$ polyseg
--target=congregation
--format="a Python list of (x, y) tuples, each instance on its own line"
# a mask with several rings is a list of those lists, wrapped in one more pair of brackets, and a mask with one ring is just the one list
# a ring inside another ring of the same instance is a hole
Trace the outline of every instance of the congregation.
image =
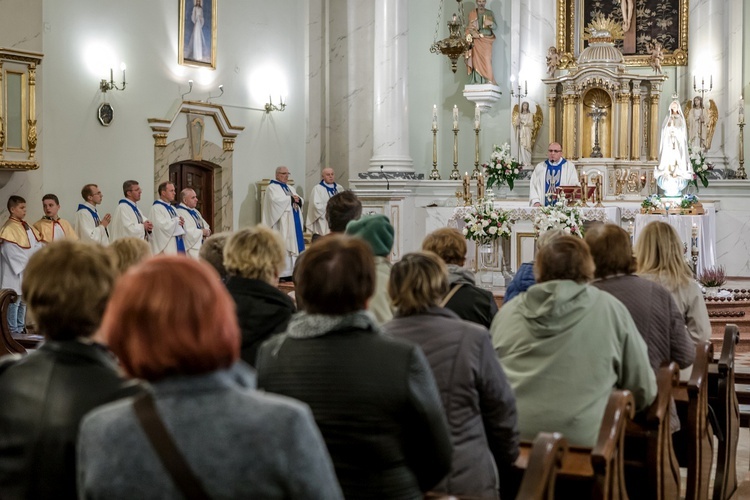
[[(682, 255), (680, 240), (668, 223), (649, 224), (633, 250), (626, 230), (602, 223), (589, 229), (584, 240), (557, 230), (542, 235), (535, 260), (499, 310), (493, 293), (476, 286), (472, 271), (464, 267), (468, 244), (459, 230), (445, 227), (426, 236), (420, 250), (391, 263), (395, 231), (388, 216), (364, 213), (357, 195), (336, 185), (332, 169), (324, 169), (306, 220), (314, 241), (300, 241), (303, 199), (287, 187), (288, 168), (279, 167), (266, 195), (265, 224), (214, 234), (198, 209), (197, 193), (188, 187), (177, 194), (174, 182), (162, 183), (147, 218), (138, 206), (142, 187), (128, 179), (113, 215), (98, 213), (104, 195), (95, 183), (83, 186), (74, 225), (59, 217), (60, 202), (53, 193), (43, 197), (44, 218), (31, 225), (25, 222), (26, 200), (14, 195), (8, 200), (9, 220), (0, 230), (0, 285), (19, 294), (6, 316), (11, 333), (24, 333), (27, 304), (36, 331), (46, 339), (33, 353), (0, 358), (0, 498), (320, 498), (421, 498), (428, 495), (468, 498), (515, 498), (518, 486), (516, 463), (522, 444), (543, 432), (560, 432), (572, 446), (593, 447), (613, 389), (629, 390), (640, 413), (657, 398), (657, 371), (670, 361), (687, 370), (693, 363), (697, 344), (711, 337), (706, 308)], [(278, 287), (283, 277), (291, 278), (290, 294)], [(680, 430), (673, 401), (671, 432)]]

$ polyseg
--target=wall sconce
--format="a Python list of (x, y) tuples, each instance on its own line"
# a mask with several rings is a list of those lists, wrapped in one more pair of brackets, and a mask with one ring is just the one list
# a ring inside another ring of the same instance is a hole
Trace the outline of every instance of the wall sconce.
[(208, 103), (209, 103), (211, 99), (219, 98), (220, 97), (223, 95), (224, 91), (223, 85), (219, 85), (218, 90), (219, 88), (220, 93), (219, 94), (215, 96), (211, 96), (209, 91), (209, 94), (206, 101)]
[(111, 90), (125, 90), (126, 84), (126, 72), (125, 74), (126, 67), (125, 63), (121, 63), (120, 67), (122, 71), (122, 81), (121, 88), (114, 82), (113, 75), (113, 70), (114, 69), (110, 68), (110, 78), (109, 82), (105, 79), (100, 80), (100, 90), (103, 94)]
[(188, 80), (188, 84), (189, 88), (187, 92), (182, 94), (181, 95), (181, 100), (185, 101), (184, 100), (184, 97), (192, 92), (193, 84), (193, 80), (191, 79), (192, 80)]
[(264, 108), (266, 113), (270, 113), (272, 111), (284, 111), (287, 104), (283, 102), (283, 99), (281, 95), (279, 101), (279, 106), (277, 106), (273, 104), (271, 96), (269, 94), (269, 102), (265, 104)]

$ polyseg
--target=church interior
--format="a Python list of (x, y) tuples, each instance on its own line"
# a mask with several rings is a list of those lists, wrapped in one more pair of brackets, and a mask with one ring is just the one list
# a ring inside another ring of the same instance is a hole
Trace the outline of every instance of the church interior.
[[(667, 220), (678, 232), (696, 275), (721, 265), (739, 300), (750, 286), (750, 185), (744, 163), (750, 140), (745, 135), (745, 98), (750, 91), (750, 5), (742, 0), (321, 0), (202, 0), (201, 21), (196, 21), (195, 0), (115, 2), (35, 0), (0, 0), (0, 223), (10, 215), (4, 201), (15, 194), (28, 200), (28, 220), (42, 217), (42, 196), (52, 192), (60, 198), (60, 216), (73, 219), (84, 184), (97, 183), (103, 194), (100, 212), (114, 211), (126, 179), (139, 180), (146, 208), (159, 197), (156, 186), (167, 181), (196, 190), (200, 211), (215, 232), (232, 231), (261, 223), (264, 193), (278, 166), (287, 166), (294, 189), (304, 200), (320, 181), (323, 168), (334, 170), (336, 183), (358, 194), (364, 214), (385, 214), (395, 229), (391, 261), (419, 249), (425, 236), (441, 227), (464, 227), (467, 208), (488, 200), (506, 212), (512, 226), (486, 259), (483, 246), (470, 241), (466, 265), (480, 270), (482, 285), (500, 295), (523, 263), (535, 259), (538, 210), (529, 206), (535, 165), (543, 164), (555, 146), (575, 168), (583, 225), (605, 221), (626, 229), (634, 243), (651, 219)], [(728, 317), (740, 324), (737, 368), (742, 416), (736, 467), (741, 490), (749, 495), (750, 360), (738, 357), (750, 350), (750, 322), (744, 319), (746, 305), (730, 305), (720, 294), (708, 304), (718, 357)], [(678, 182), (677, 161), (662, 161), (668, 122), (675, 101), (682, 117), (687, 148), (679, 154), (690, 171), (675, 191), (662, 180)], [(501, 149), (521, 166), (510, 183), (487, 186), (485, 166)], [(492, 18), (467, 37), (472, 22), (486, 7)]]

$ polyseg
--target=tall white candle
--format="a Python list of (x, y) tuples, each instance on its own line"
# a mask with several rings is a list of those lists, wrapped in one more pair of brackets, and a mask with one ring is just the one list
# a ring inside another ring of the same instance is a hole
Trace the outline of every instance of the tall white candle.
[(433, 105), (432, 122), (432, 128), (433, 132), (438, 130), (438, 126), (437, 109), (436, 105)]
[(739, 102), (738, 119), (738, 124), (744, 124), (745, 122), (745, 106), (743, 97), (741, 94)]
[(474, 120), (475, 130), (479, 130), (481, 118), (480, 117), (480, 109), (478, 103), (475, 107), (475, 113)]
[(453, 110), (453, 128), (454, 130), (458, 130), (458, 112), (457, 105), (454, 105)]

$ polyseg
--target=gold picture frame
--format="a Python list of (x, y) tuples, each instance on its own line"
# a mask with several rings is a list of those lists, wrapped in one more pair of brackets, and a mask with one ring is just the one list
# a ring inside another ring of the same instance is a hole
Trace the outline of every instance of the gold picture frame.
[[(211, 68), (216, 69), (217, 18), (217, 4), (219, 0), (179, 0), (179, 20), (178, 63), (182, 65)], [(195, 29), (199, 24), (200, 30)]]
[[(578, 57), (584, 48), (584, 35), (587, 22), (586, 9), (593, 10), (588, 6), (593, 0), (557, 0), (557, 11), (556, 20), (557, 24), (556, 43), (557, 50), (560, 55), (559, 69), (565, 69), (575, 66)], [(677, 33), (674, 50), (669, 51), (665, 50), (662, 66), (686, 66), (688, 53), (688, 36), (689, 0), (678, 0), (677, 14), (667, 17), (667, 24), (677, 26)], [(642, 50), (637, 50), (635, 55), (625, 55), (625, 66), (649, 66), (650, 54)]]

